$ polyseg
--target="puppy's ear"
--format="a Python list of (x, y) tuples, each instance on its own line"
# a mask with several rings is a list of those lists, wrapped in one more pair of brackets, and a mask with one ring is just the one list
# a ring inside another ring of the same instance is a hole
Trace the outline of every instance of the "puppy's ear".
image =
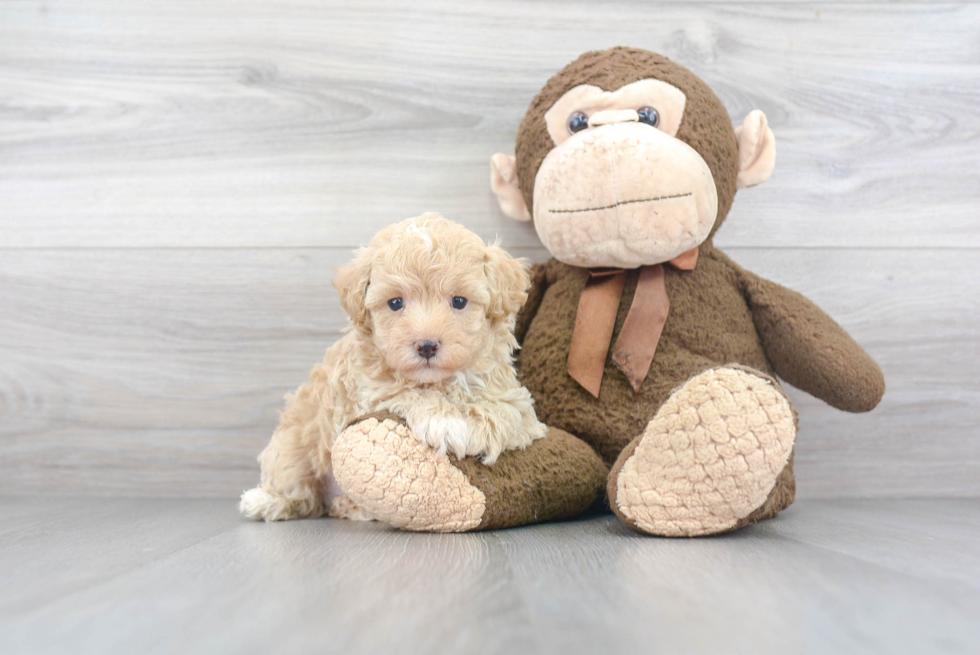
[(495, 243), (487, 247), (485, 258), (485, 267), (491, 299), (488, 311), (494, 320), (509, 319), (515, 316), (527, 299), (527, 291), (530, 286), (530, 279), (527, 260), (513, 258)]
[(353, 262), (336, 269), (333, 284), (340, 294), (340, 300), (341, 304), (355, 325), (364, 325), (368, 313), (365, 304), (365, 297), (371, 274), (371, 258), (372, 250), (368, 248), (360, 248), (356, 253)]

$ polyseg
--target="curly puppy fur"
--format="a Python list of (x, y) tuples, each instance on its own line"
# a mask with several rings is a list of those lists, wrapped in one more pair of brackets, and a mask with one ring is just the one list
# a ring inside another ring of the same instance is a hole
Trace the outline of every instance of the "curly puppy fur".
[[(270, 443), (259, 456), (262, 483), (242, 495), (240, 510), (246, 517), (269, 521), (329, 515), (358, 519), (370, 518), (332, 482), (331, 451), (335, 438), (350, 424), (371, 413), (385, 410), (404, 417), (414, 436), (440, 453), (478, 456), (491, 465), (505, 449), (522, 449), (546, 433), (546, 427), (537, 420), (530, 393), (518, 382), (513, 362), (515, 316), (525, 301), (530, 283), (526, 261), (513, 259), (495, 244), (486, 245), (472, 232), (431, 212), (381, 230), (368, 246), (357, 251), (354, 261), (338, 270), (334, 284), (352, 321), (346, 335), (327, 350), (324, 360), (313, 368), (309, 381), (291, 396)], [(423, 357), (422, 343), (436, 345), (434, 353)], [(466, 298), (465, 307), (454, 307), (453, 298)]]

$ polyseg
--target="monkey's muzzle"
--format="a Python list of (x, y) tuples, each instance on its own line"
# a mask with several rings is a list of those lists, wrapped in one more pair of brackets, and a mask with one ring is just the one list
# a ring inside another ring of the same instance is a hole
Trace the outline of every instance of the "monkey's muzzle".
[(603, 125), (574, 135), (554, 148), (543, 161), (536, 178), (533, 204), (535, 227), (543, 243), (557, 259), (571, 265), (587, 267), (608, 266), (631, 268), (665, 262), (698, 245), (708, 236), (717, 215), (717, 192), (710, 170), (702, 157), (687, 144), (648, 125), (629, 122)]

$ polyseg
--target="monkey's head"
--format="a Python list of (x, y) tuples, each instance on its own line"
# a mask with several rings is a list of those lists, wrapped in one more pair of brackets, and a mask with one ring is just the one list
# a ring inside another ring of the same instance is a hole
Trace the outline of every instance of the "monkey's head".
[(665, 262), (703, 243), (717, 229), (729, 211), (736, 189), (761, 183), (769, 177), (775, 161), (775, 142), (762, 111), (752, 111), (739, 128), (734, 128), (722, 103), (705, 82), (683, 67), (658, 54), (639, 49), (615, 48), (584, 54), (550, 79), (533, 101), (518, 130), (515, 158), (499, 153), (492, 158), (491, 183), (504, 213), (520, 221), (532, 220), (543, 243), (556, 259), (575, 266), (632, 268)]

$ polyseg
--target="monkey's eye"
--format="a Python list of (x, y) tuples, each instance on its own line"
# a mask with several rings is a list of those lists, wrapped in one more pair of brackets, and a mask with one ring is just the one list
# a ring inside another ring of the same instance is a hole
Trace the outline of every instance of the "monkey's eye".
[(568, 128), (571, 133), (575, 133), (583, 130), (587, 128), (589, 119), (588, 115), (580, 111), (576, 111), (569, 116), (568, 123)]
[(466, 307), (468, 301), (465, 297), (455, 296), (452, 299), (451, 304), (454, 309), (461, 310)]
[(660, 118), (658, 111), (652, 107), (644, 106), (637, 111), (639, 118), (639, 122), (648, 124), (654, 127), (658, 126)]
[(388, 307), (393, 311), (398, 311), (403, 308), (404, 303), (402, 298), (399, 297), (391, 299), (387, 302)]

